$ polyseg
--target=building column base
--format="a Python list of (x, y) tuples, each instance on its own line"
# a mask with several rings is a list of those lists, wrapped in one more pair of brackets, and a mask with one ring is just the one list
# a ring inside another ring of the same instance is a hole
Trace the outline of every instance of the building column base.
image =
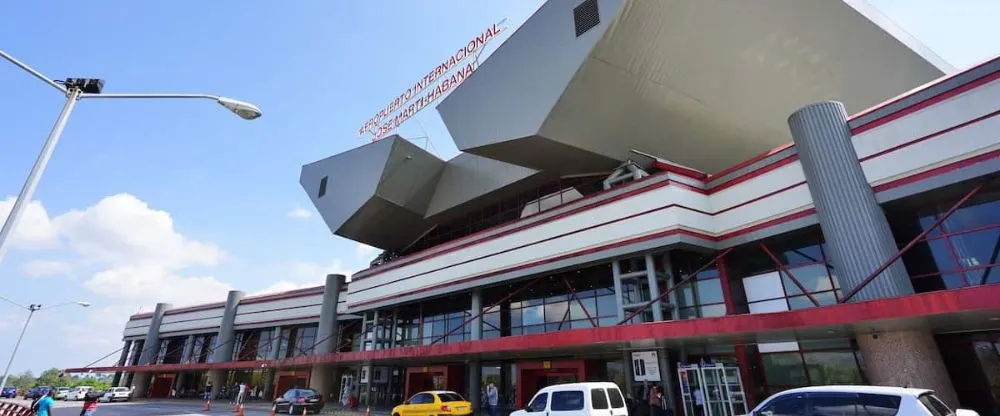
[(466, 396), (471, 404), (472, 406), (473, 414), (481, 412), (483, 400), (481, 395), (484, 388), (482, 384), (482, 370), (480, 361), (470, 361), (467, 365), (467, 381), (466, 385), (467, 392)]
[(310, 372), (309, 387), (314, 390), (326, 400), (329, 401), (332, 389), (331, 376), (332, 370), (330, 365), (317, 365)]
[(933, 335), (928, 329), (859, 335), (857, 341), (862, 354), (867, 377), (870, 384), (874, 385), (921, 388), (934, 390), (939, 398), (951, 407), (958, 407), (957, 396)]
[(147, 396), (150, 386), (152, 373), (148, 372), (135, 372), (132, 381), (132, 398), (144, 398)]
[(227, 382), (228, 370), (209, 370), (208, 375), (208, 382), (212, 384), (213, 387), (211, 395), (211, 399), (214, 400), (217, 398), (222, 388)]

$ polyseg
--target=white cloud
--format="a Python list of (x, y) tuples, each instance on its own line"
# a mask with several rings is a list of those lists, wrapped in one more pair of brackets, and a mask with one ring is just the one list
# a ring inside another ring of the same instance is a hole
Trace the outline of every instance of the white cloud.
[(73, 274), (74, 267), (70, 262), (59, 260), (32, 260), (21, 265), (19, 269), (22, 274), (32, 277), (64, 276)]
[(373, 255), (378, 249), (375, 247), (370, 246), (362, 243), (358, 243), (356, 248), (356, 252), (359, 257), (369, 257)]
[[(23, 210), (17, 227), (10, 242), (13, 246), (21, 248), (39, 249), (54, 248), (58, 246), (57, 231), (51, 221), (45, 208), (37, 201), (32, 201)], [(12, 210), (16, 197), (10, 197), (0, 202), (0, 224), (4, 223)]]
[(293, 209), (287, 213), (287, 217), (294, 219), (307, 219), (312, 216), (312, 212), (303, 208), (299, 207), (294, 209)]
[(336, 259), (327, 263), (297, 262), (291, 263), (288, 268), (289, 271), (287, 277), (272, 284), (259, 291), (252, 293), (252, 295), (268, 294), (318, 286), (325, 284), (326, 275), (331, 274), (343, 274), (349, 278), (359, 268), (352, 268), (344, 265), (343, 261)]

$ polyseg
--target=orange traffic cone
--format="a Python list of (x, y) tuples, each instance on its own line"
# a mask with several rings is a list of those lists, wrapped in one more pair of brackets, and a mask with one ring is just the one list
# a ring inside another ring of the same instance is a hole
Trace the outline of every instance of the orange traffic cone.
[(271, 410), (268, 416), (276, 416), (276, 405), (273, 405)]
[(308, 414), (308, 408), (304, 406), (303, 409), (302, 416), (307, 416)]
[(369, 405), (367, 408), (366, 406), (366, 411), (364, 416), (371, 416), (370, 407)]
[(211, 409), (211, 401), (210, 399), (205, 401), (204, 411), (210, 411)]
[(244, 408), (243, 404), (238, 404), (238, 410), (236, 416), (245, 416), (244, 412)]

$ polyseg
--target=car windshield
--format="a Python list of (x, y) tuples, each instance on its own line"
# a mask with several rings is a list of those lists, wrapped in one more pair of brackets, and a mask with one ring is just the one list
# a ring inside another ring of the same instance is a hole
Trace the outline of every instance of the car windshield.
[(458, 402), (465, 401), (463, 397), (456, 393), (450, 392), (446, 392), (444, 393), (438, 393), (437, 395), (441, 402)]
[(316, 391), (305, 389), (298, 389), (300, 390), (295, 390), (293, 394), (294, 394), (295, 397), (309, 397), (317, 395)]

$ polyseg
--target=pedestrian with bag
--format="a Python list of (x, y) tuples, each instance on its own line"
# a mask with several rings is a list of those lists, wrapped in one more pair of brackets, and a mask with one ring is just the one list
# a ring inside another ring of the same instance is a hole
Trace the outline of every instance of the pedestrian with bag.
[(44, 396), (35, 402), (32, 406), (32, 410), (36, 416), (51, 416), (51, 413), (54, 406), (54, 399), (55, 389), (50, 389)]
[(85, 393), (83, 405), (79, 416), (94, 416), (98, 407), (98, 402), (99, 396), (95, 392), (92, 391)]

